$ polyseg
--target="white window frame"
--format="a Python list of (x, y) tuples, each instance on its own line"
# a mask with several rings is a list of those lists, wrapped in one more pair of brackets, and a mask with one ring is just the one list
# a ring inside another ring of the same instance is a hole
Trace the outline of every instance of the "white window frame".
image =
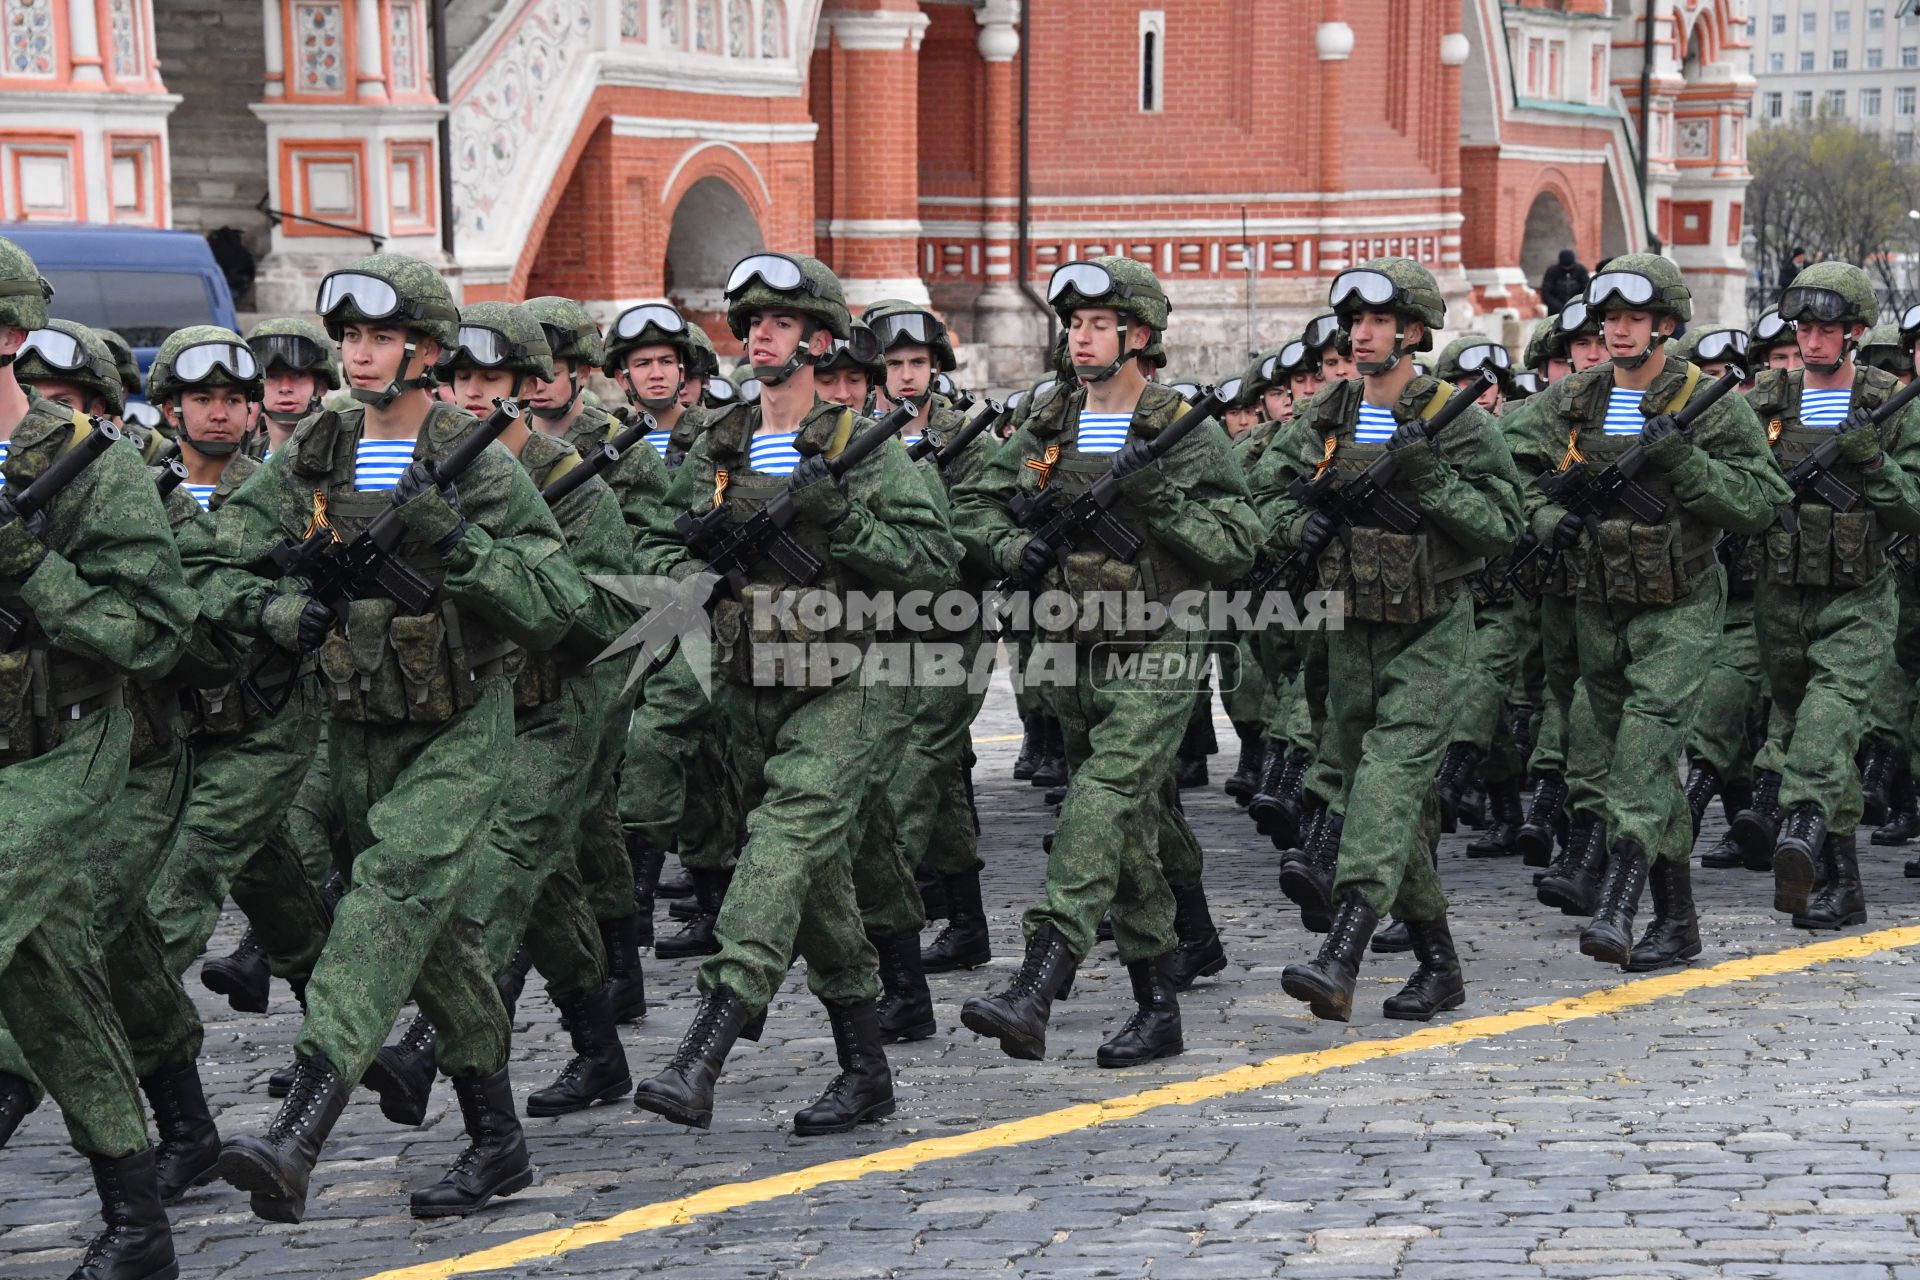
[[(1139, 15), (1137, 50), (1139, 62), (1137, 107), (1144, 114), (1161, 114), (1165, 109), (1166, 22), (1164, 10), (1143, 10)], [(1149, 37), (1152, 42), (1153, 54), (1151, 74), (1147, 71), (1146, 65)], [(1145, 101), (1150, 93), (1151, 104)]]

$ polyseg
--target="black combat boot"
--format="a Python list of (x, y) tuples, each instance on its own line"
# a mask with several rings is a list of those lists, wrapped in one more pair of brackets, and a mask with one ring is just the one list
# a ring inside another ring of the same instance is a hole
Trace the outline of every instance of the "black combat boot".
[(1393, 954), (1409, 952), (1413, 949), (1413, 939), (1406, 922), (1390, 915), (1386, 927), (1377, 930), (1370, 944), (1370, 951), (1376, 954)]
[(1286, 749), (1280, 742), (1270, 745), (1269, 761), (1260, 785), (1249, 805), (1249, 811), (1259, 831), (1271, 840), (1275, 848), (1283, 851), (1302, 843), (1303, 784), (1312, 760), (1311, 753), (1301, 748)]
[(948, 901), (948, 917), (946, 925), (921, 955), (922, 972), (939, 973), (980, 967), (992, 960), (986, 918), (982, 901), (979, 871), (942, 877)]
[(1330, 930), (1314, 960), (1285, 967), (1281, 984), (1288, 995), (1308, 1003), (1315, 1017), (1345, 1022), (1350, 1020), (1353, 990), (1361, 960), (1378, 921), (1375, 913), (1357, 893), (1349, 892), (1333, 915)]
[(35, 1106), (34, 1088), (28, 1081), (12, 1073), (0, 1072), (0, 1149), (4, 1148), (19, 1126)]
[(1312, 840), (1299, 860), (1282, 865), (1280, 883), (1281, 892), (1299, 907), (1302, 925), (1311, 932), (1324, 933), (1330, 928), (1333, 913), (1332, 890), (1344, 818), (1328, 811), (1316, 825)]
[(89, 1157), (105, 1230), (91, 1241), (78, 1267), (67, 1280), (176, 1280), (179, 1274), (168, 1220), (159, 1191), (155, 1152), (150, 1148), (122, 1158)]
[(1186, 991), (1197, 980), (1223, 971), (1227, 963), (1222, 943), (1212, 918), (1203, 885), (1174, 889), (1175, 912), (1174, 925), (1178, 943), (1168, 962), (1175, 991)]
[(1561, 775), (1549, 773), (1536, 777), (1526, 816), (1516, 831), (1513, 840), (1514, 849), (1522, 855), (1524, 865), (1531, 867), (1547, 867), (1552, 859), (1556, 827), (1563, 819), (1563, 810), (1568, 794), (1567, 784)]
[(1407, 922), (1414, 954), (1418, 962), (1417, 969), (1400, 991), (1383, 1002), (1383, 1011), (1386, 1017), (1397, 1020), (1429, 1021), (1438, 1012), (1456, 1009), (1464, 1004), (1465, 993), (1463, 973), (1445, 916), (1430, 922)]
[(1045, 716), (1043, 726), (1041, 754), (1034, 772), (1029, 780), (1032, 786), (1049, 789), (1065, 787), (1068, 778), (1063, 731), (1059, 721), (1051, 716)]
[(1568, 915), (1587, 916), (1594, 914), (1608, 860), (1605, 824), (1598, 817), (1582, 811), (1574, 816), (1566, 844), (1559, 857), (1543, 874), (1536, 887), (1536, 896), (1542, 904), (1556, 908)]
[(1697, 916), (1691, 890), (1690, 863), (1686, 860), (1659, 859), (1648, 871), (1648, 880), (1655, 914), (1631, 951), (1625, 967), (1628, 972), (1648, 972), (1678, 965), (1699, 955), (1702, 949)]
[(635, 1106), (687, 1126), (708, 1129), (711, 1123), (714, 1085), (727, 1057), (749, 1019), (744, 1005), (730, 989), (722, 986), (704, 996), (674, 1057), (661, 1073), (637, 1086), (634, 1095)]
[(1486, 835), (1467, 844), (1466, 851), (1468, 858), (1489, 858), (1510, 856), (1518, 852), (1514, 840), (1524, 817), (1522, 808), (1520, 778), (1511, 777), (1486, 784), (1490, 822)]
[(636, 910), (636, 943), (642, 947), (651, 947), (654, 942), (654, 921), (659, 884), (666, 856), (665, 850), (654, 847), (636, 832), (628, 831), (625, 835), (626, 850), (632, 872)]
[[(268, 1077), (267, 1091), (269, 1098), (284, 1099), (291, 1090), (298, 1064), (297, 1060), (293, 1063), (274, 1071)], [(303, 1015), (307, 1013), (306, 990), (308, 978), (297, 977), (288, 980)]]
[(1748, 869), (1759, 871), (1771, 870), (1774, 850), (1778, 839), (1781, 814), (1778, 799), (1781, 775), (1773, 771), (1761, 771), (1757, 774), (1750, 806), (1736, 814), (1729, 824), (1729, 836), (1742, 852), (1744, 864)]
[(881, 1119), (893, 1114), (896, 1106), (891, 1073), (884, 1050), (878, 1007), (874, 1002), (842, 1004), (824, 1001), (841, 1070), (812, 1105), (795, 1113), (792, 1132), (797, 1136), (816, 1136), (848, 1132), (863, 1122)]
[(1015, 780), (1028, 781), (1032, 779), (1044, 754), (1044, 717), (1036, 713), (1030, 713), (1022, 716), (1023, 733), (1021, 746), (1013, 767), (1012, 775)]
[(1860, 769), (1864, 825), (1877, 827), (1887, 821), (1892, 794), (1892, 786), (1896, 770), (1896, 752), (1894, 744), (1879, 736), (1867, 738), (1862, 750)]
[(504, 969), (496, 977), (495, 982), (510, 1022), (516, 1013), (518, 1000), (524, 991), (526, 980), (532, 968), (531, 950), (523, 943), (514, 954)]
[(656, 898), (674, 901), (688, 899), (694, 897), (694, 885), (692, 875), (682, 863), (678, 869), (669, 873), (664, 870), (656, 886)]
[(1095, 1060), (1102, 1068), (1124, 1068), (1183, 1053), (1184, 1048), (1173, 952), (1159, 957), (1131, 962), (1127, 969), (1137, 1008), (1114, 1036), (1099, 1046)]
[(1452, 833), (1457, 829), (1460, 808), (1472, 783), (1473, 776), (1479, 765), (1479, 752), (1473, 744), (1466, 742), (1454, 742), (1448, 746), (1433, 783), (1440, 800), (1443, 832)]
[(1868, 917), (1858, 869), (1856, 836), (1843, 837), (1828, 835), (1823, 844), (1823, 867), (1822, 884), (1804, 912), (1793, 915), (1791, 922), (1795, 928), (1819, 931), (1837, 930), (1864, 924)]
[(608, 993), (604, 989), (559, 1003), (567, 1025), (574, 1055), (553, 1084), (530, 1095), (525, 1106), (528, 1116), (547, 1117), (572, 1113), (625, 1097), (634, 1087), (629, 1065), (614, 1022)]
[(1236, 723), (1234, 727), (1240, 746), (1238, 761), (1235, 771), (1223, 785), (1224, 792), (1244, 807), (1248, 806), (1257, 788), (1264, 758), (1264, 741), (1259, 724)]
[(963, 1005), (961, 1023), (977, 1034), (997, 1039), (1002, 1051), (1013, 1058), (1038, 1061), (1044, 1057), (1047, 1025), (1053, 999), (1078, 965), (1062, 935), (1049, 923), (1042, 923), (1028, 940), (1022, 966), (1005, 989), (994, 995), (969, 997)]
[(1773, 858), (1775, 885), (1774, 910), (1791, 915), (1805, 913), (1827, 832), (1825, 816), (1815, 804), (1804, 803), (1793, 806), (1781, 826)]
[(215, 1180), (222, 1144), (206, 1102), (196, 1067), (190, 1064), (178, 1070), (146, 1077), (139, 1082), (154, 1114), (159, 1143), (154, 1150), (154, 1162), (162, 1204), (174, 1204), (190, 1189)]
[[(1708, 869), (1730, 869), (1742, 867), (1745, 857), (1729, 833), (1723, 833), (1701, 857), (1701, 867)], [(1738, 813), (1752, 804), (1753, 792), (1751, 785), (1723, 781), (1720, 792), (1723, 814), (1729, 824)]]
[(1889, 847), (1904, 845), (1920, 834), (1920, 805), (1917, 801), (1915, 782), (1912, 774), (1904, 768), (1897, 772), (1893, 782), (1888, 821), (1877, 828), (1869, 838), (1871, 845)]
[(1580, 952), (1604, 963), (1625, 966), (1632, 955), (1634, 919), (1648, 876), (1644, 847), (1637, 840), (1621, 839), (1613, 844), (1593, 918), (1580, 935)]
[(424, 1015), (416, 1015), (398, 1043), (382, 1047), (359, 1083), (378, 1094), (381, 1113), (393, 1123), (415, 1128), (424, 1123), (437, 1071), (437, 1035)]
[(731, 870), (696, 869), (690, 872), (693, 881), (695, 901), (700, 913), (685, 923), (679, 931), (655, 942), (654, 954), (661, 959), (675, 959), (706, 956), (719, 953), (720, 948), (714, 934), (717, 918), (732, 878)]
[(437, 1183), (412, 1193), (409, 1210), (415, 1218), (461, 1217), (483, 1210), (496, 1196), (508, 1196), (531, 1186), (533, 1171), (521, 1125), (515, 1111), (507, 1068), (503, 1067), (488, 1076), (454, 1077), (452, 1081), (470, 1143)]
[(924, 916), (928, 924), (947, 919), (951, 913), (944, 881), (940, 876), (927, 875), (923, 877), (916, 873), (915, 887), (921, 899)]
[(1212, 737), (1210, 718), (1199, 723), (1190, 721), (1177, 751), (1174, 771), (1178, 790), (1188, 790), (1206, 786), (1208, 781), (1208, 740)]
[(638, 1023), (645, 1019), (647, 1011), (643, 966), (637, 937), (639, 917), (628, 917), (623, 919), (598, 922), (608, 965), (605, 989), (614, 1023), (622, 1025)]
[(269, 1010), (271, 978), (267, 958), (253, 930), (248, 928), (231, 954), (205, 961), (201, 971), (202, 984), (212, 992), (224, 996), (234, 1011), (263, 1014)]
[(1713, 797), (1719, 793), (1721, 784), (1717, 771), (1708, 763), (1696, 761), (1691, 764), (1684, 785), (1684, 792), (1689, 812), (1693, 840), (1697, 841), (1705, 815)]
[(868, 935), (878, 954), (883, 995), (877, 1007), (879, 1032), (883, 1043), (913, 1042), (930, 1038), (937, 1030), (934, 1009), (921, 960), (918, 932), (908, 932), (895, 935)]
[(323, 1054), (297, 1059), (294, 1082), (277, 1115), (260, 1138), (245, 1134), (224, 1143), (218, 1170), (221, 1178), (236, 1188), (250, 1193), (252, 1212), (264, 1220), (296, 1224), (304, 1218), (310, 1177), (324, 1142), (348, 1101), (349, 1087)]

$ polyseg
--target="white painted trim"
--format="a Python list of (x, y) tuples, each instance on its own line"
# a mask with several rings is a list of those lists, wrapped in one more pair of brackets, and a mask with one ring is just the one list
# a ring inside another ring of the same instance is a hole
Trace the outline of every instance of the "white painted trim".
[(788, 61), (731, 59), (716, 55), (683, 53), (647, 53), (630, 46), (617, 51), (591, 53), (583, 65), (594, 73), (593, 83), (615, 87), (648, 88), (734, 97), (799, 97), (805, 88), (804, 75)]
[(1498, 158), (1544, 163), (1574, 165), (1604, 165), (1608, 162), (1605, 152), (1575, 152), (1558, 150), (1551, 148), (1512, 144), (1501, 144), (1497, 146)]
[(265, 124), (300, 131), (326, 127), (337, 128), (343, 137), (352, 137), (369, 128), (418, 126), (432, 129), (450, 109), (440, 104), (383, 104), (335, 103), (312, 105), (296, 105), (283, 101), (250, 103), (249, 111)]
[(723, 140), (741, 144), (779, 144), (812, 143), (819, 133), (817, 123), (768, 123), (629, 116), (613, 116), (610, 121), (613, 136), (630, 138)]
[[(1156, 194), (1149, 197), (1081, 196), (1033, 196), (1030, 205), (1065, 207), (1134, 203), (1197, 205), (1296, 201), (1322, 203), (1371, 203), (1387, 200), (1458, 198), (1462, 193), (1460, 188), (1435, 188), (1431, 189), (1388, 189), (1325, 193), (1281, 191), (1198, 195)], [(1014, 208), (1019, 205), (1016, 197), (938, 196), (920, 195), (919, 204), (967, 207)]]
[(839, 219), (835, 220), (816, 220), (815, 232), (836, 237), (847, 236), (865, 238), (919, 238), (923, 225), (919, 220), (887, 219)]
[(750, 158), (731, 142), (720, 140), (705, 142), (688, 149), (675, 164), (661, 187), (661, 202), (664, 207), (668, 195), (673, 189), (680, 174), (695, 157), (709, 149), (721, 149), (731, 152), (745, 165), (752, 174), (763, 198), (768, 205), (772, 204), (771, 195), (763, 176)]
[(179, 94), (129, 94), (55, 93), (24, 91), (0, 92), (0, 112), (7, 126), (16, 126), (20, 123), (16, 116), (25, 115), (65, 120), (70, 128), (73, 118), (86, 118), (123, 116), (140, 118), (168, 116), (183, 100)]
[[(1188, 235), (1239, 238), (1242, 222), (1236, 218), (1082, 222), (1039, 222), (1031, 225), (1030, 236), (1043, 239), (1115, 241), (1134, 236), (1151, 239)], [(1325, 235), (1351, 229), (1377, 229), (1389, 232), (1439, 232), (1462, 225), (1464, 214), (1425, 212), (1417, 214), (1394, 215), (1249, 219), (1245, 224), (1248, 235), (1273, 236)], [(922, 235), (937, 237), (1012, 240), (1016, 230), (1006, 224), (939, 220), (922, 221)]]
[(878, 51), (919, 50), (931, 20), (928, 15), (916, 9), (911, 11), (848, 11), (823, 14), (816, 27), (814, 49), (827, 49), (831, 40), (837, 39), (842, 48), (851, 51)]

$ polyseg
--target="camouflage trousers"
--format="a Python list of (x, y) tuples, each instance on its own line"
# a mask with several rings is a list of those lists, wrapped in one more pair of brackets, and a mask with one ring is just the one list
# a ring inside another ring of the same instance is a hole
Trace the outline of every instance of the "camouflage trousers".
[(303, 866), (313, 884), (322, 885), (337, 868), (344, 868), (351, 860), (345, 840), (345, 826), (333, 791), (328, 743), (330, 718), (321, 707), (315, 707), (319, 718), (314, 753), (277, 830), (269, 840), (281, 846)]
[(328, 931), (326, 909), (314, 884), (286, 842), (274, 838), (315, 756), (324, 715), (313, 680), (296, 681), (279, 716), (261, 719), (245, 731), (198, 744), (192, 789), (182, 827), (147, 898), (173, 973), (182, 974), (205, 949), (230, 890), (246, 914), (276, 976), (306, 978)]
[(682, 649), (646, 680), (630, 722), (620, 783), (619, 812), (625, 831), (659, 850), (677, 850), (688, 869), (723, 870), (732, 866), (738, 849), (739, 787), (731, 772), (727, 723), (718, 696), (702, 690)]
[(440, 1068), (454, 1077), (491, 1074), (506, 1062), (510, 1027), (482, 947), (480, 924), (464, 911), (469, 883), (481, 860), (511, 760), (513, 729), (510, 686), (503, 676), (478, 680), (475, 704), (441, 724), (374, 725), (335, 719), (329, 727), (330, 768), (352, 855), (349, 890), (336, 909), (331, 931), (307, 988), (308, 1015), (295, 1045), (301, 1055), (323, 1053), (347, 1081), (358, 1080), (382, 1044), (410, 992), (440, 1035)]
[[(1269, 701), (1274, 713), (1268, 724), (1267, 737), (1290, 748), (1308, 751), (1313, 758), (1303, 782), (1303, 792), (1339, 813), (1344, 780), (1343, 766), (1329, 747), (1329, 726), (1327, 716), (1327, 632), (1292, 632), (1272, 630), (1261, 633), (1267, 677), (1273, 694)], [(1277, 673), (1289, 671), (1283, 686)]]
[(1903, 572), (1895, 565), (1897, 605), (1893, 660), (1882, 666), (1881, 677), (1868, 704), (1866, 732), (1897, 744), (1897, 758), (1910, 769), (1920, 761), (1920, 739), (1916, 738), (1916, 716), (1920, 716), (1920, 700), (1915, 697), (1920, 680), (1920, 584), (1911, 573)]
[(627, 674), (618, 663), (593, 669), (600, 691), (600, 711), (596, 718), (597, 733), (586, 769), (585, 805), (575, 865), (585, 903), (596, 921), (607, 922), (626, 919), (636, 915), (632, 865), (628, 856), (624, 826), (620, 814), (621, 782), (637, 689), (623, 689)]
[(1576, 610), (1581, 677), (1598, 741), (1612, 744), (1604, 772), (1598, 777), (1609, 841), (1637, 840), (1649, 860), (1687, 860), (1693, 841), (1691, 820), (1679, 778), (1679, 759), (1722, 631), (1726, 589), (1725, 569), (1716, 562), (1694, 575), (1688, 596), (1668, 606), (1628, 606), (1581, 599)]
[[(978, 854), (978, 823), (972, 801), (970, 728), (985, 700), (986, 684), (983, 677), (977, 692), (965, 678), (949, 684), (926, 684), (906, 691), (910, 716), (903, 748), (886, 784), (887, 799), (894, 818), (897, 845), (907, 866), (930, 875), (959, 875), (978, 871), (984, 865)], [(957, 642), (970, 658), (981, 644), (978, 629)]]
[(1739, 787), (1751, 786), (1755, 754), (1761, 744), (1754, 740), (1754, 722), (1764, 686), (1753, 595), (1729, 596), (1719, 642), (1714, 651), (1712, 665), (1703, 684), (1688, 735), (1686, 751), (1690, 762), (1710, 766), (1724, 784)]
[[(1254, 635), (1222, 632), (1212, 647), (1218, 658), (1218, 673), (1222, 704), (1235, 727), (1264, 724), (1272, 702), (1266, 673), (1253, 650)], [(1206, 713), (1211, 716), (1211, 700), (1207, 701)]]
[(1127, 657), (1104, 646), (1077, 646), (1072, 682), (1046, 690), (1063, 727), (1070, 778), (1048, 859), (1045, 900), (1025, 912), (1024, 929), (1029, 938), (1041, 924), (1052, 924), (1078, 960), (1091, 951), (1102, 914), (1110, 912), (1119, 954), (1124, 963), (1161, 956), (1174, 948), (1173, 899), (1161, 851), (1185, 848), (1168, 801), (1174, 793), (1171, 771), (1194, 706), (1195, 694), (1143, 673), (1177, 655), (1190, 663), (1200, 653), (1205, 638), (1171, 630), (1142, 645), (1137, 665), (1122, 666)]
[(869, 691), (870, 715), (876, 715), (883, 751), (877, 755), (865, 781), (852, 856), (851, 875), (863, 925), (870, 938), (884, 938), (922, 931), (927, 923), (914, 872), (898, 838), (898, 821), (889, 790), (898, 753), (907, 748), (919, 697), (925, 691), (913, 686), (876, 683)]
[(1533, 603), (1517, 592), (1502, 600), (1476, 606), (1466, 658), (1456, 677), (1456, 714), (1451, 741), (1470, 744), (1487, 759), (1481, 773), (1490, 781), (1502, 781), (1524, 771), (1524, 761), (1516, 762), (1504, 714), (1513, 704), (1515, 691), (1520, 687), (1522, 666), (1534, 640)]
[(1755, 766), (1782, 775), (1779, 800), (1783, 811), (1804, 803), (1819, 807), (1833, 835), (1844, 837), (1854, 833), (1863, 811), (1860, 781), (1854, 759), (1867, 718), (1867, 708), (1886, 664), (1892, 661), (1897, 603), (1891, 568), (1884, 567), (1867, 586), (1850, 589), (1785, 587), (1763, 580), (1755, 594), (1755, 621), (1773, 703), (1771, 738)]
[(1347, 621), (1343, 630), (1327, 633), (1328, 714), (1332, 753), (1345, 769), (1344, 824), (1333, 886), (1336, 900), (1357, 893), (1376, 914), (1420, 923), (1442, 918), (1447, 904), (1431, 859), (1441, 820), (1433, 782), (1440, 761), (1453, 737), (1452, 675), (1466, 659), (1474, 629), (1474, 603), (1470, 593), (1456, 590), (1433, 619), (1415, 626)]
[[(624, 674), (603, 669), (563, 679), (558, 697), (540, 707), (516, 711), (509, 780), (496, 806), (461, 914), (480, 921), (487, 972), (497, 974), (505, 969), (523, 941), (556, 1003), (597, 992), (605, 983), (607, 962), (594, 914), (586, 902), (579, 864), (585, 828), (598, 815), (587, 791), (594, 757), (605, 739), (608, 697)], [(625, 902), (629, 916), (634, 910), (629, 872)]]
[(1543, 595), (1540, 600), (1540, 631), (1543, 673), (1542, 706), (1530, 771), (1535, 777), (1551, 773), (1560, 773), (1568, 787), (1567, 812), (1603, 813), (1602, 784), (1611, 754), (1611, 743), (1600, 736), (1581, 670), (1577, 628), (1577, 603), (1571, 596)]
[(753, 1012), (765, 1007), (781, 984), (796, 952), (806, 959), (808, 987), (825, 1002), (854, 1004), (879, 998), (878, 957), (867, 938), (855, 894), (852, 866), (870, 779), (891, 745), (880, 736), (888, 722), (887, 689), (862, 686), (856, 675), (821, 688), (758, 687), (717, 682), (713, 693), (725, 721), (742, 781), (746, 836), (714, 933), (721, 950), (701, 965), (698, 985), (706, 994), (725, 985)]

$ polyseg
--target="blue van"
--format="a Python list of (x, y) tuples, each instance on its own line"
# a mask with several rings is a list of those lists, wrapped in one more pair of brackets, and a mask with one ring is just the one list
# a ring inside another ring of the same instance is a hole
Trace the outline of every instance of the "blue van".
[(0, 224), (0, 234), (26, 251), (55, 291), (50, 309), (52, 316), (119, 332), (132, 345), (144, 375), (161, 341), (174, 330), (191, 324), (214, 324), (237, 329), (237, 319), (227, 282), (203, 236), (190, 232), (78, 223)]

